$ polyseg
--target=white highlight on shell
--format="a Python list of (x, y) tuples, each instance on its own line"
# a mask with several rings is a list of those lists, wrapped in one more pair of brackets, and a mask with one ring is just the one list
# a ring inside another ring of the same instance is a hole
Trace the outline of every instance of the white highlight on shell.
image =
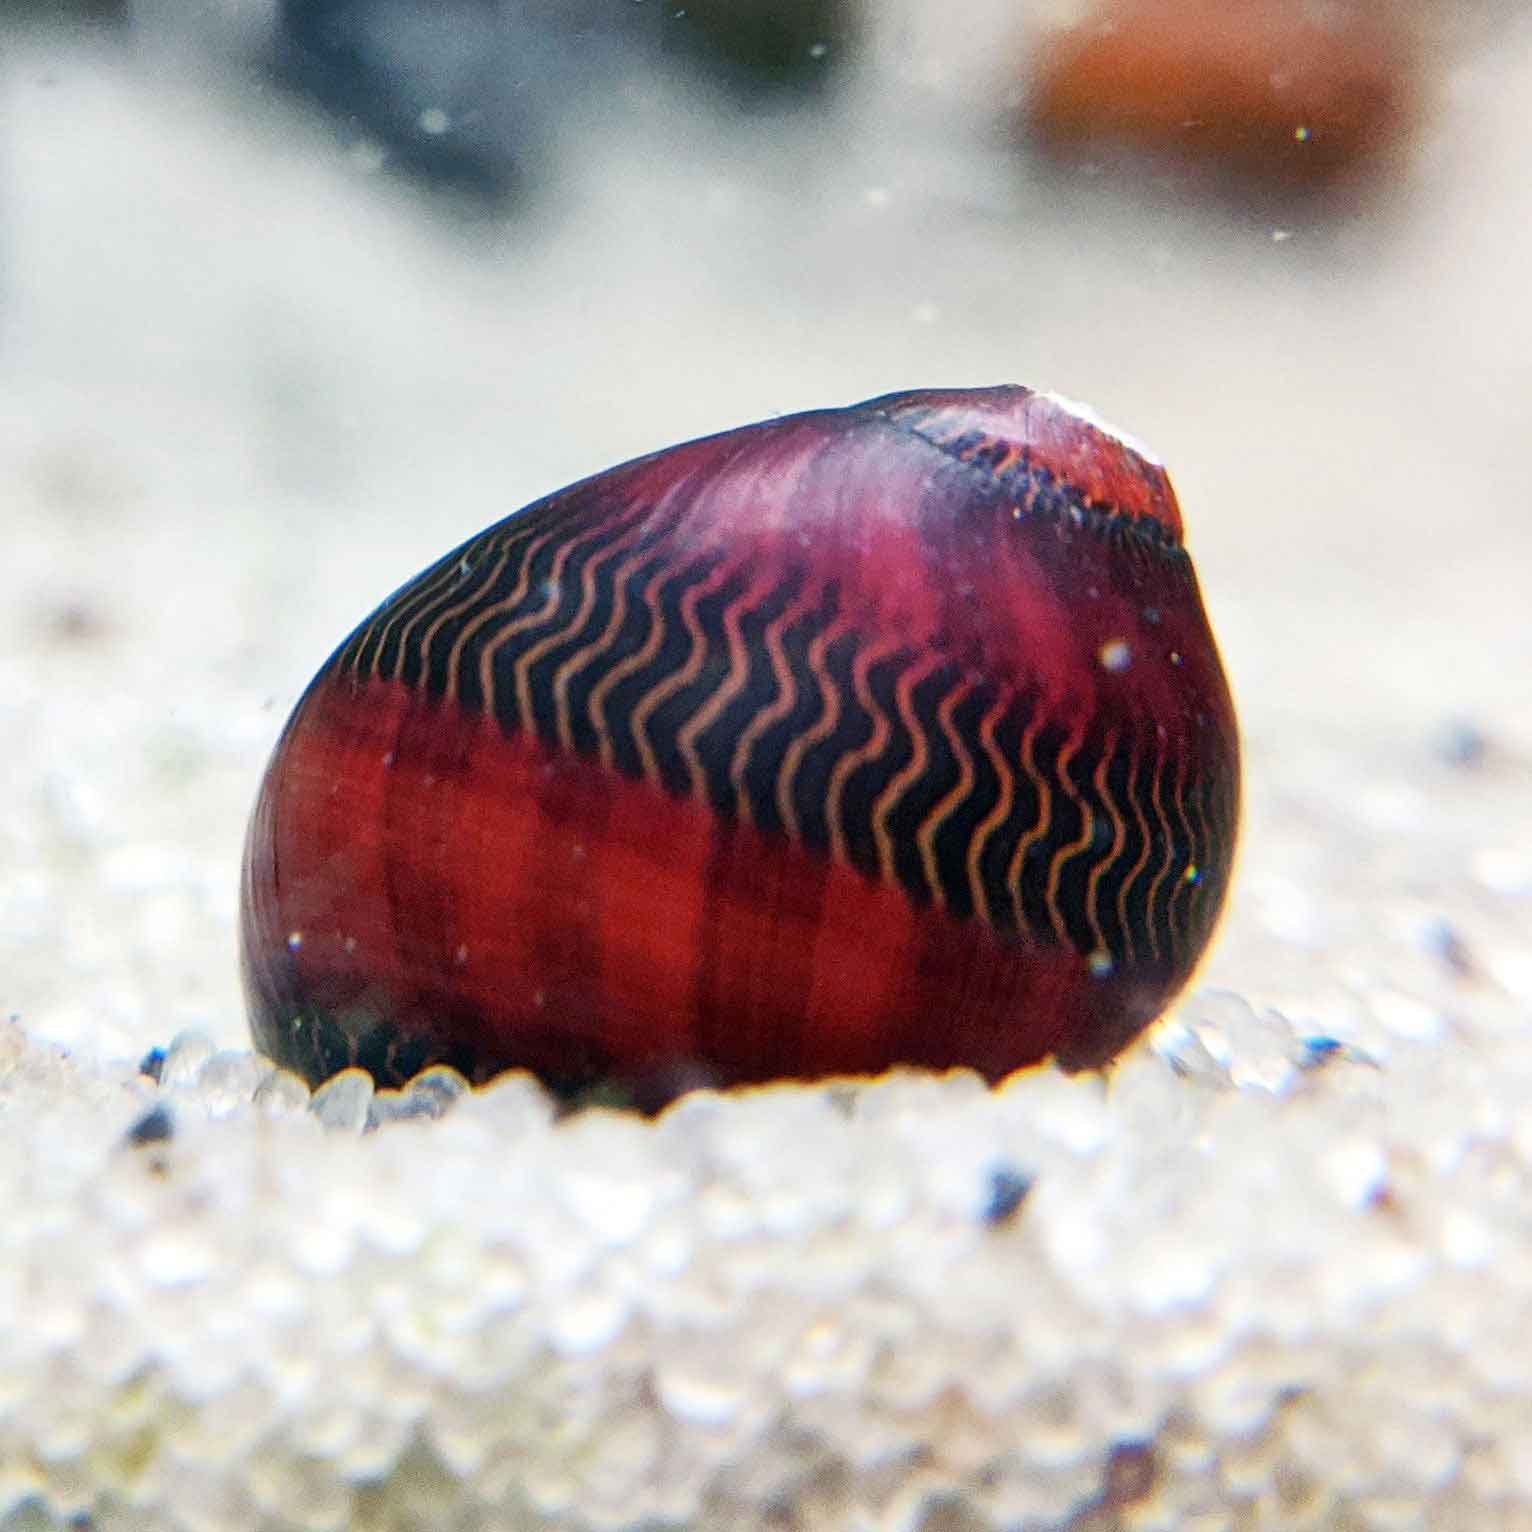
[(1119, 442), (1154, 467), (1164, 468), (1163, 460), (1148, 447), (1142, 440), (1107, 421), (1088, 405), (1052, 391), (1038, 391), (1035, 396), (1051, 403)]

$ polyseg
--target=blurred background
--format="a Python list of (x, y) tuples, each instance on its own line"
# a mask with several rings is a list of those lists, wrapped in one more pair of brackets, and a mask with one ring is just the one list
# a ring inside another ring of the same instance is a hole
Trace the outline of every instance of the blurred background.
[(1207, 979), (1345, 1037), (1381, 1014), (1407, 1029), (1451, 987), (1483, 981), (1532, 999), (1532, 517), (1525, 466), (1532, 435), (1532, 22), (1521, 5), (1487, 0), (523, 0), (6, 0), (0, 15), (0, 1005), (34, 1037), (124, 1060), (192, 1025), (230, 1046), (245, 1040), (233, 943), (240, 836), (263, 762), (295, 697), (329, 651), (384, 594), (458, 540), (537, 495), (638, 452), (766, 416), (914, 386), (1022, 382), (1076, 396), (1153, 446), (1170, 467), (1247, 732), (1249, 810), (1242, 876)]

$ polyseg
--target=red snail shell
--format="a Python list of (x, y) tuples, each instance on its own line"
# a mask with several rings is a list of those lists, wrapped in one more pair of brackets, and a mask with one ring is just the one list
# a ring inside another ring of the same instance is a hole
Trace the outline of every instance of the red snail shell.
[(911, 392), (752, 425), (635, 460), (543, 499), (472, 538), (397, 591), (347, 639), (310, 685), (275, 748), (249, 830), (243, 888), (243, 956), (255, 1039), (265, 1053), (316, 1082), (353, 1063), (392, 1084), (439, 1060), (476, 1079), (524, 1066), (565, 1092), (606, 1083), (660, 1099), (685, 1085), (879, 1071), (894, 1064), (973, 1067), (992, 1079), (1051, 1055), (1070, 1068), (1103, 1064), (1157, 1015), (1201, 956), (1224, 898), (1239, 812), (1236, 720), (1165, 472), (1139, 449), (1057, 398), (1013, 387)]

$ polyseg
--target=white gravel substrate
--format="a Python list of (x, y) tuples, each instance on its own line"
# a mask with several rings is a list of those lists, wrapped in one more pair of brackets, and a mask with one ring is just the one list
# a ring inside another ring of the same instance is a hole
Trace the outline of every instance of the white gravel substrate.
[[(53, 39), (7, 40), (0, 174), (0, 1529), (745, 1528), (1532, 1529), (1532, 541), (1531, 120), (1532, 33), (1512, 16), (1459, 39), (1411, 175), (1384, 211), (1331, 226), (1263, 221), (1030, 172), (983, 125), (984, 33), (912, 37), (891, 5), (869, 75), (819, 119), (745, 131), (647, 86), (589, 119), (526, 223), (459, 228), (330, 148), (323, 132), (215, 70)], [(239, 841), (266, 751), (311, 670), (373, 602), (437, 552), (542, 491), (644, 449), (770, 414), (909, 386), (1024, 381), (1084, 399), (1150, 442), (1171, 466), (1247, 733), (1249, 806), (1236, 894), (1199, 988), (1106, 1080), (1035, 1072), (991, 1094), (969, 1076), (691, 1098), (654, 1124), (599, 1112), (558, 1123), (530, 1081), (379, 1099), (344, 1079), (314, 1099), (249, 1055), (233, 950)], [(158, 1087), (135, 1067), (156, 1044), (170, 1049)]]

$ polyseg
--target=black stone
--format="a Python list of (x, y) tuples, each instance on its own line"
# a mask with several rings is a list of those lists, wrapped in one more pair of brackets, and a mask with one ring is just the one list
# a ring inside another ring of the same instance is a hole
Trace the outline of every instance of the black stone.
[(985, 1222), (993, 1226), (1008, 1222), (1019, 1209), (1032, 1188), (1033, 1180), (1010, 1165), (1000, 1164), (991, 1171), (988, 1197), (982, 1216)]
[(169, 1108), (163, 1104), (157, 1104), (141, 1116), (126, 1132), (125, 1141), (135, 1148), (169, 1141), (174, 1137), (175, 1127), (173, 1116)]

